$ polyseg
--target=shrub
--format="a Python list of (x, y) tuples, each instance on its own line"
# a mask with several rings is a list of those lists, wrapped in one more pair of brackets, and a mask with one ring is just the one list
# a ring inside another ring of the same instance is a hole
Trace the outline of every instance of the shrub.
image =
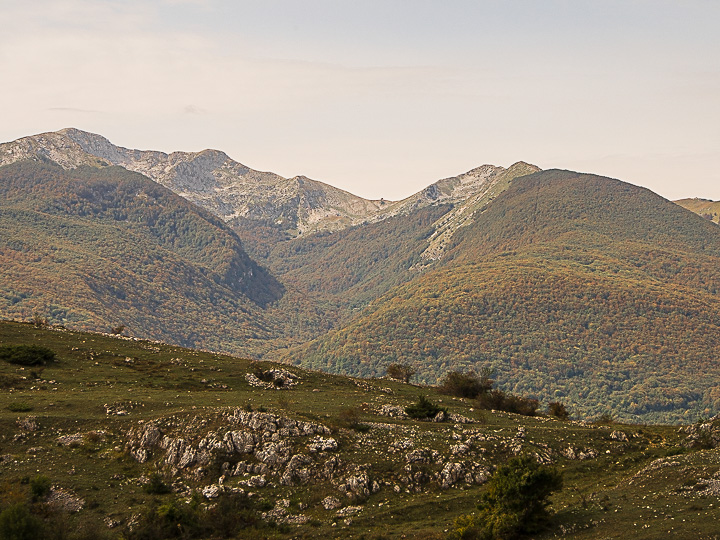
[(154, 501), (140, 517), (136, 525), (131, 528), (127, 528), (124, 537), (128, 540), (156, 540), (173, 538), (192, 539), (239, 537), (240, 531), (253, 527), (260, 528), (265, 526), (260, 517), (257, 506), (247, 495), (225, 493), (215, 500), (213, 505), (204, 508), (199, 498), (195, 497), (188, 503), (173, 499), (161, 505)]
[(10, 363), (27, 366), (45, 365), (46, 363), (51, 362), (55, 359), (55, 352), (45, 347), (32, 345), (17, 345), (15, 346), (6, 346), (0, 347), (0, 359)]
[(123, 333), (126, 328), (126, 326), (124, 325), (119, 325), (115, 327), (112, 327), (111, 329), (111, 333), (115, 335), (119, 335)]
[(360, 422), (360, 415), (356, 407), (350, 407), (340, 411), (338, 415), (338, 423), (343, 427), (357, 431), (364, 432), (368, 431), (370, 427)]
[(405, 412), (412, 418), (419, 419), (433, 418), (440, 412), (447, 414), (447, 409), (440, 407), (426, 398), (427, 397), (420, 395), (418, 401), (418, 402), (410, 405), (405, 408)]
[(13, 412), (28, 412), (33, 410), (33, 407), (25, 402), (14, 402), (9, 404), (7, 408)]
[(149, 477), (149, 482), (142, 487), (144, 491), (149, 494), (158, 494), (156, 495), (166, 494), (171, 492), (171, 487), (165, 483), (163, 478), (160, 474), (156, 473), (152, 473)]
[(30, 480), (30, 490), (33, 501), (45, 500), (50, 493), (52, 484), (50, 479), (46, 476), (42, 475), (38, 475)]
[(486, 409), (493, 409), (528, 416), (535, 416), (539, 403), (536, 399), (526, 398), (519, 396), (512, 395), (496, 389), (478, 396), (478, 407)]
[(486, 491), (482, 494), (479, 506), (480, 513), (475, 517), (463, 516), (456, 521), (452, 537), (459, 539), (476, 539), (489, 540), (514, 538), (523, 534), (532, 534), (541, 530), (547, 523), (549, 516), (547, 509), (549, 495), (562, 487), (562, 475), (555, 469), (540, 465), (530, 456), (512, 457), (506, 464), (501, 466), (488, 482)]
[(561, 420), (569, 420), (570, 415), (564, 404), (557, 402), (552, 402), (548, 404), (548, 414), (557, 418)]
[(49, 325), (49, 321), (47, 317), (43, 317), (38, 313), (34, 313), (32, 317), (32, 321), (33, 325), (37, 328), (47, 328)]
[(466, 374), (459, 371), (452, 371), (447, 373), (441, 383), (439, 390), (443, 393), (454, 396), (475, 399), (481, 394), (491, 390), (493, 382), (489, 377), (489, 373), (484, 369), (479, 376), (473, 371), (468, 371)]
[(39, 518), (31, 513), (26, 504), (22, 503), (16, 503), (4, 509), (0, 514), (0, 540), (35, 540), (39, 538), (43, 538), (43, 523)]
[(393, 379), (399, 380), (407, 384), (414, 375), (415, 375), (416, 371), (413, 367), (406, 363), (394, 363), (389, 365), (386, 369), (386, 375)]

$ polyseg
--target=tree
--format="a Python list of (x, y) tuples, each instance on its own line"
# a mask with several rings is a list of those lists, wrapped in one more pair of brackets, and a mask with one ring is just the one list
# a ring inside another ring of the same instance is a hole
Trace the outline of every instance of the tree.
[(562, 475), (556, 469), (540, 465), (530, 456), (512, 457), (506, 464), (502, 465), (488, 482), (486, 491), (483, 493), (478, 507), (480, 511), (477, 516), (461, 516), (456, 522), (452, 537), (465, 540), (507, 540), (516, 538), (523, 534), (531, 534), (539, 531), (545, 526), (549, 516), (547, 509), (550, 494), (562, 488)]
[(548, 404), (548, 413), (553, 416), (561, 420), (567, 420), (570, 418), (570, 414), (564, 404), (560, 402), (552, 402)]
[(411, 418), (418, 419), (434, 418), (440, 412), (447, 414), (447, 409), (439, 407), (438, 405), (421, 395), (416, 403), (410, 405), (405, 408), (405, 411)]
[(399, 380), (407, 384), (414, 375), (415, 375), (416, 371), (414, 368), (407, 363), (394, 363), (387, 366), (386, 371), (387, 375), (393, 379)]
[(487, 368), (483, 368), (479, 375), (472, 370), (465, 373), (458, 371), (451, 371), (446, 374), (441, 383), (439, 390), (444, 393), (455, 396), (473, 399), (491, 390), (494, 381), (490, 379), (491, 372)]

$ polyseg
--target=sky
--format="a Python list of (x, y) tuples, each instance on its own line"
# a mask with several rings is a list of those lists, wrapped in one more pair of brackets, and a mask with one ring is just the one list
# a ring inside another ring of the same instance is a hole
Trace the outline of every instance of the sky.
[(246, 166), (287, 176), (304, 175), (368, 198), (401, 199), (436, 181), (487, 164), (506, 166), (521, 160), (540, 166), (600, 174), (644, 186), (670, 199), (698, 197), (720, 200), (720, 2), (712, 0), (486, 0), (32, 0), (0, 0), (0, 142), (70, 126), (100, 134), (122, 147), (161, 151), (219, 149)]

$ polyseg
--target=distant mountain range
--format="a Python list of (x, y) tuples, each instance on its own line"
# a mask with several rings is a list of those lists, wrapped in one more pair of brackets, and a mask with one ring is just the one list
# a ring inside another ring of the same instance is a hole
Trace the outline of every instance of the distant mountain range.
[(679, 201), (691, 213), (643, 188), (601, 177), (557, 170), (543, 171), (522, 161), (507, 168), (486, 165), (435, 183), (403, 201), (367, 200), (305, 177), (285, 178), (247, 168), (218, 151), (164, 153), (120, 148), (99, 136), (69, 128), (0, 144), (0, 265), (0, 316), (26, 320), (35, 312), (68, 326), (101, 331), (122, 323), (130, 334), (216, 350), (274, 358), (318, 369), (367, 376), (382, 375), (389, 362), (412, 363), (421, 381), (434, 382), (449, 370), (493, 366), (499, 387), (546, 400), (559, 399), (588, 414), (609, 412), (627, 419), (665, 420), (720, 411), (718, 351), (720, 347), (720, 234), (714, 203), (695, 199)]

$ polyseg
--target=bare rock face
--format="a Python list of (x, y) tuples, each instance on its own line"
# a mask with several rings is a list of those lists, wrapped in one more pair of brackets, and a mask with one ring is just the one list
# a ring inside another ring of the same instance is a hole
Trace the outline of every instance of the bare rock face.
[(687, 434), (684, 446), (691, 448), (715, 448), (720, 446), (720, 415), (717, 415), (705, 422), (701, 422), (680, 428), (680, 432)]
[(0, 145), (0, 166), (25, 159), (48, 159), (69, 170), (83, 165), (95, 167), (115, 165), (144, 175), (228, 222), (235, 220), (251, 220), (268, 223), (290, 234), (298, 234), (341, 229), (367, 222), (375, 222), (431, 205), (446, 203), (454, 204), (454, 208), (436, 224), (436, 230), (423, 257), (425, 263), (442, 257), (446, 245), (456, 230), (470, 220), (475, 212), (505, 188), (508, 178), (539, 171), (537, 167), (520, 162), (508, 168), (484, 165), (460, 175), (444, 179), (401, 201), (369, 200), (303, 176), (284, 178), (274, 173), (257, 171), (233, 160), (223, 152), (216, 150), (165, 153), (156, 151), (133, 150), (117, 146), (104, 137), (72, 128), (26, 137)]

